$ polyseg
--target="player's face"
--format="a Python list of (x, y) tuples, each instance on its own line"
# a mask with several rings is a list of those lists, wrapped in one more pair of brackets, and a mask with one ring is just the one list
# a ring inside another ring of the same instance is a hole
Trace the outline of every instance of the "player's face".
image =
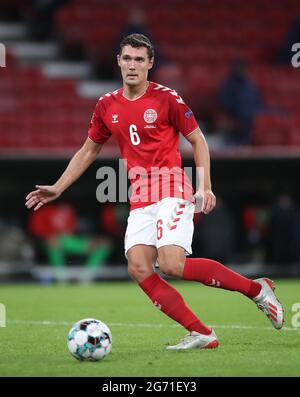
[(121, 54), (117, 57), (122, 76), (124, 83), (130, 86), (137, 86), (141, 84), (147, 80), (148, 72), (153, 66), (153, 59), (150, 61), (146, 47), (135, 48), (128, 45), (123, 48)]

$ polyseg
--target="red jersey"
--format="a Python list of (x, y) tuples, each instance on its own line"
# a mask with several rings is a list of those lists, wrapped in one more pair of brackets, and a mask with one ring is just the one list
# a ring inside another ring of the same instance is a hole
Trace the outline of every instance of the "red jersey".
[(117, 139), (123, 159), (127, 168), (132, 190), (130, 201), (131, 209), (142, 207), (152, 204), (166, 197), (180, 197), (194, 202), (193, 191), (191, 183), (182, 168), (181, 156), (178, 149), (179, 139), (179, 133), (187, 136), (199, 127), (192, 112), (175, 91), (151, 81), (148, 88), (142, 96), (133, 100), (128, 99), (124, 97), (122, 88), (107, 94), (100, 98), (97, 104), (93, 115), (88, 133), (89, 138), (96, 143), (104, 144), (112, 134)]

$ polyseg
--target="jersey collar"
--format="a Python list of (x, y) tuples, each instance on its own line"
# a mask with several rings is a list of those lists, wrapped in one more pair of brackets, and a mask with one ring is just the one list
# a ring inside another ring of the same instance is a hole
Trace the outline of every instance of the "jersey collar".
[(135, 102), (149, 95), (153, 88), (153, 82), (149, 81), (149, 84), (146, 91), (140, 96), (134, 99), (129, 99), (124, 96), (123, 95), (123, 88), (120, 88), (119, 92), (119, 96), (122, 102), (126, 102), (128, 103)]

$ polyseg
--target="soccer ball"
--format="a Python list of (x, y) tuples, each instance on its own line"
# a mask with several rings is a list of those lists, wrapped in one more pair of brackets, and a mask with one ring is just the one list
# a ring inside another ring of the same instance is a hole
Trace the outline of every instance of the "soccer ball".
[(68, 351), (77, 359), (83, 361), (99, 361), (108, 355), (112, 346), (112, 335), (110, 330), (106, 324), (96, 319), (88, 318), (79, 321), (75, 323), (69, 332), (67, 340)]

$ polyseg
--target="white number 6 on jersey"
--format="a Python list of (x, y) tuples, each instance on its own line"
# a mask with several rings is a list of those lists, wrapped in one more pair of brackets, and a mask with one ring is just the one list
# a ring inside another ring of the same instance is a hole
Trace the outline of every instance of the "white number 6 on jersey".
[(135, 145), (135, 146), (140, 144), (140, 138), (137, 132), (137, 126), (133, 124), (132, 123), (129, 127), (130, 138), (133, 145)]

